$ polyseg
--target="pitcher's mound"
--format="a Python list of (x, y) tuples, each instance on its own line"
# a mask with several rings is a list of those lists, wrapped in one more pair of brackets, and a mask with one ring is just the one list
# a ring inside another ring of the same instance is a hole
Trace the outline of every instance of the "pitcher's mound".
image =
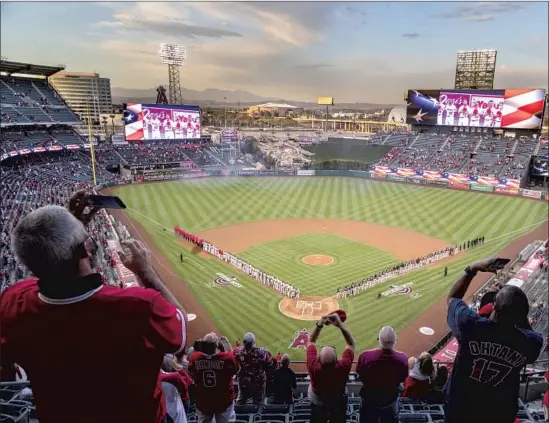
[(320, 255), (316, 254), (318, 255), (309, 255), (302, 258), (302, 262), (306, 264), (317, 266), (324, 266), (332, 264), (335, 260), (331, 257), (326, 255)]
[(339, 309), (339, 305), (337, 301), (334, 297), (308, 296), (301, 296), (299, 300), (292, 299), (287, 297), (283, 298), (279, 304), (279, 309), (282, 314), (294, 319), (311, 321), (320, 319), (324, 315), (331, 313)]

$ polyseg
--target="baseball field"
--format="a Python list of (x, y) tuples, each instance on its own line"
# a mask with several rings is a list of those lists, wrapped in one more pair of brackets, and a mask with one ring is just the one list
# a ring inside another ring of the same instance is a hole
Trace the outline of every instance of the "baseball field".
[[(133, 235), (144, 240), (153, 251), (156, 268), (185, 306), (187, 312), (197, 316), (188, 326), (192, 336), (201, 336), (205, 330), (217, 330), (234, 342), (247, 331), (254, 332), (260, 345), (267, 347), (273, 353), (288, 353), (295, 359), (304, 359), (304, 349), (290, 347), (302, 329), (311, 330), (317, 315), (336, 307), (347, 310), (348, 326), (355, 337), (359, 349), (375, 346), (380, 326), (390, 325), (401, 332), (428, 311), (438, 318), (439, 324), (413, 334), (427, 346), (435, 344), (443, 334), (440, 321), (445, 322), (444, 298), (458, 274), (471, 262), (500, 252), (515, 239), (540, 227), (547, 220), (548, 204), (525, 199), (350, 178), (295, 178), (212, 178), (117, 187), (115, 191), (127, 205), (127, 216), (119, 215)], [(355, 297), (340, 300), (334, 297), (337, 288), (358, 281), (401, 261), (411, 259), (480, 236), (485, 236), (485, 244), (458, 254), (448, 259), (377, 286)], [(176, 225), (245, 260), (257, 268), (290, 283), (301, 290), (301, 301), (289, 300), (225, 263), (179, 239), (172, 232)], [(331, 327), (321, 333), (320, 344), (336, 346), (341, 352), (343, 345), (342, 335)], [(237, 284), (219, 284), (219, 277), (235, 277)], [(407, 287), (388, 292), (390, 284)], [(443, 277), (444, 265), (449, 267), (449, 276)], [(378, 293), (386, 294), (377, 300)]]

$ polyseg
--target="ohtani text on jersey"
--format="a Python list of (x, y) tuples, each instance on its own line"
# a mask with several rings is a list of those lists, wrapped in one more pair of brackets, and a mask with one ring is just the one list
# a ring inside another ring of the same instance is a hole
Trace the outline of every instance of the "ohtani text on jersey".
[(497, 343), (489, 342), (485, 342), (469, 341), (469, 351), (472, 356), (493, 357), (502, 360), (511, 366), (517, 368), (522, 367), (528, 359), (520, 353), (505, 346), (503, 346)]

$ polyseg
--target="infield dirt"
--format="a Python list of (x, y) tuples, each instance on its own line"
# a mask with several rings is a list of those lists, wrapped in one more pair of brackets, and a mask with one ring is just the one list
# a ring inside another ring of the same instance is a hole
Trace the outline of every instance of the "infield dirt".
[[(222, 227), (200, 232), (199, 236), (225, 250), (234, 253), (240, 253), (253, 246), (272, 241), (282, 240), (290, 237), (312, 233), (332, 233), (341, 237), (357, 241), (378, 249), (390, 252), (401, 260), (409, 260), (451, 246), (443, 240), (405, 229), (365, 222), (330, 219), (278, 219), (243, 223)], [(313, 254), (314, 246), (310, 246)]]
[[(234, 253), (241, 252), (254, 245), (298, 235), (316, 232), (324, 232), (333, 233), (381, 249), (392, 252), (398, 259), (407, 260), (450, 246), (442, 240), (404, 229), (362, 222), (322, 219), (285, 219), (245, 223), (203, 231), (200, 236)], [(153, 252), (155, 268), (166, 285), (178, 299), (187, 312), (196, 314), (197, 318), (188, 324), (188, 338), (190, 345), (196, 339), (211, 331), (219, 332), (207, 312), (193, 295), (191, 290), (182, 280), (146, 231), (140, 224), (121, 211), (111, 210), (113, 216), (125, 224), (132, 236), (145, 242)], [(446, 298), (441, 298), (407, 328), (399, 332), (399, 349), (411, 356), (415, 356), (430, 349), (448, 330), (446, 322)], [(514, 240), (501, 252), (501, 256), (515, 258), (524, 246), (538, 239), (547, 239), (549, 231), (547, 225), (543, 224), (535, 230)], [(487, 281), (490, 275), (481, 274), (472, 282), (467, 299)], [(425, 326), (432, 328), (436, 333), (432, 336), (421, 335), (419, 328)], [(305, 363), (293, 363), (292, 367), (297, 371), (306, 371)], [(326, 298), (319, 298), (323, 303), (322, 312), (337, 304), (326, 304)], [(315, 310), (313, 319), (317, 319)], [(243, 332), (250, 328), (242, 328)], [(296, 318), (304, 319), (302, 315)]]

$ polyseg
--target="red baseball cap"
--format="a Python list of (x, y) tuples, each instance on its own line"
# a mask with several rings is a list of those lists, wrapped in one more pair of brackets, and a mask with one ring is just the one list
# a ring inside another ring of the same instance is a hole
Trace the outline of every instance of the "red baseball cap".
[(494, 303), (489, 303), (485, 305), (478, 311), (478, 315), (482, 317), (490, 317), (494, 309)]
[(330, 313), (331, 314), (338, 314), (339, 318), (340, 318), (341, 322), (345, 322), (347, 317), (346, 314), (347, 313), (343, 310), (339, 309), (335, 311)]

